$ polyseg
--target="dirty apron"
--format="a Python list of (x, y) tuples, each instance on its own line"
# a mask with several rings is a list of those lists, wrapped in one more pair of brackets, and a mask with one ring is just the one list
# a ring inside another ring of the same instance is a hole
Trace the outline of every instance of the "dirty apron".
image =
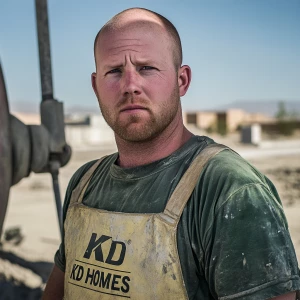
[(164, 212), (152, 214), (112, 212), (88, 207), (82, 203), (84, 193), (94, 172), (102, 160), (97, 161), (85, 174), (78, 185), (73, 191), (65, 223), (65, 246), (66, 262), (64, 299), (72, 300), (93, 299), (117, 299), (128, 298), (136, 300), (147, 299), (181, 300), (188, 299), (181, 268), (177, 247), (177, 226), (184, 208), (194, 189), (203, 168), (210, 158), (223, 150), (225, 146), (214, 144), (206, 147), (194, 160), (181, 179), (166, 206)]

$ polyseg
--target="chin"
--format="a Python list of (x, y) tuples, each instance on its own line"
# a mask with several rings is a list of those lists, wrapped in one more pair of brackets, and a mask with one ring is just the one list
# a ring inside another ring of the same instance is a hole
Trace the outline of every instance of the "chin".
[(152, 140), (156, 137), (144, 132), (133, 132), (135, 133), (130, 133), (119, 135), (120, 138), (128, 142), (137, 143), (147, 142)]

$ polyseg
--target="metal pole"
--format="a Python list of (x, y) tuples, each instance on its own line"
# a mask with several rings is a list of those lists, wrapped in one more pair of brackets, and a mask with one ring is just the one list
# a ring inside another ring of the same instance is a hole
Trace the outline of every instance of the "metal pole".
[(63, 225), (62, 206), (60, 192), (59, 183), (58, 179), (59, 169), (60, 165), (56, 162), (55, 161), (50, 163), (50, 170), (52, 177), (53, 187), (56, 205), (58, 219), (61, 237), (62, 239), (63, 237)]
[(63, 226), (62, 217), (62, 208), (59, 185), (58, 179), (59, 167), (60, 169), (59, 155), (63, 153), (63, 147), (66, 143), (64, 133), (64, 119), (62, 103), (60, 103), (53, 98), (53, 90), (52, 75), (51, 62), (50, 43), (48, 19), (47, 0), (35, 0), (36, 14), (36, 18), (39, 52), (40, 69), (41, 87), (42, 91), (41, 118), (42, 124), (49, 131), (51, 139), (49, 167), (52, 176), (53, 186), (60, 231), (62, 237)]
[(49, 28), (48, 19), (47, 0), (35, 0), (36, 14), (36, 19), (38, 39), (39, 54), (40, 70), (41, 86), (42, 92), (42, 102), (49, 99), (53, 99), (53, 90), (52, 77), (51, 58), (50, 45)]

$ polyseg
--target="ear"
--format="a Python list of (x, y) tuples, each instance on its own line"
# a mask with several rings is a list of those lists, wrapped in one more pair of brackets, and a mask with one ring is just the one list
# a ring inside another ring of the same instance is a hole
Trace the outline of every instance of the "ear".
[(96, 81), (96, 77), (97, 75), (94, 71), (91, 75), (91, 81), (93, 89), (96, 95), (97, 95)]
[(178, 80), (179, 92), (180, 96), (184, 96), (186, 93), (189, 87), (191, 80), (191, 69), (188, 65), (184, 65), (179, 69), (178, 74)]

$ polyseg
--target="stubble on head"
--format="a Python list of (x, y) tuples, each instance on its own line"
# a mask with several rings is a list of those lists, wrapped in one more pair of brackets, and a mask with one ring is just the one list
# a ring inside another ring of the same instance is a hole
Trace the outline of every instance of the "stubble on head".
[(120, 30), (125, 26), (130, 24), (134, 27), (140, 27), (144, 25), (148, 26), (151, 30), (151, 23), (161, 26), (166, 33), (166, 38), (170, 40), (170, 50), (172, 51), (175, 70), (176, 70), (181, 66), (183, 58), (181, 40), (178, 32), (174, 25), (167, 19), (163, 16), (153, 11), (147, 9), (141, 8), (131, 8), (121, 12), (116, 15), (111, 19), (100, 29), (95, 38), (94, 43), (94, 54), (96, 67), (97, 69), (97, 51), (98, 43), (102, 35), (106, 33), (111, 33), (115, 31)]

